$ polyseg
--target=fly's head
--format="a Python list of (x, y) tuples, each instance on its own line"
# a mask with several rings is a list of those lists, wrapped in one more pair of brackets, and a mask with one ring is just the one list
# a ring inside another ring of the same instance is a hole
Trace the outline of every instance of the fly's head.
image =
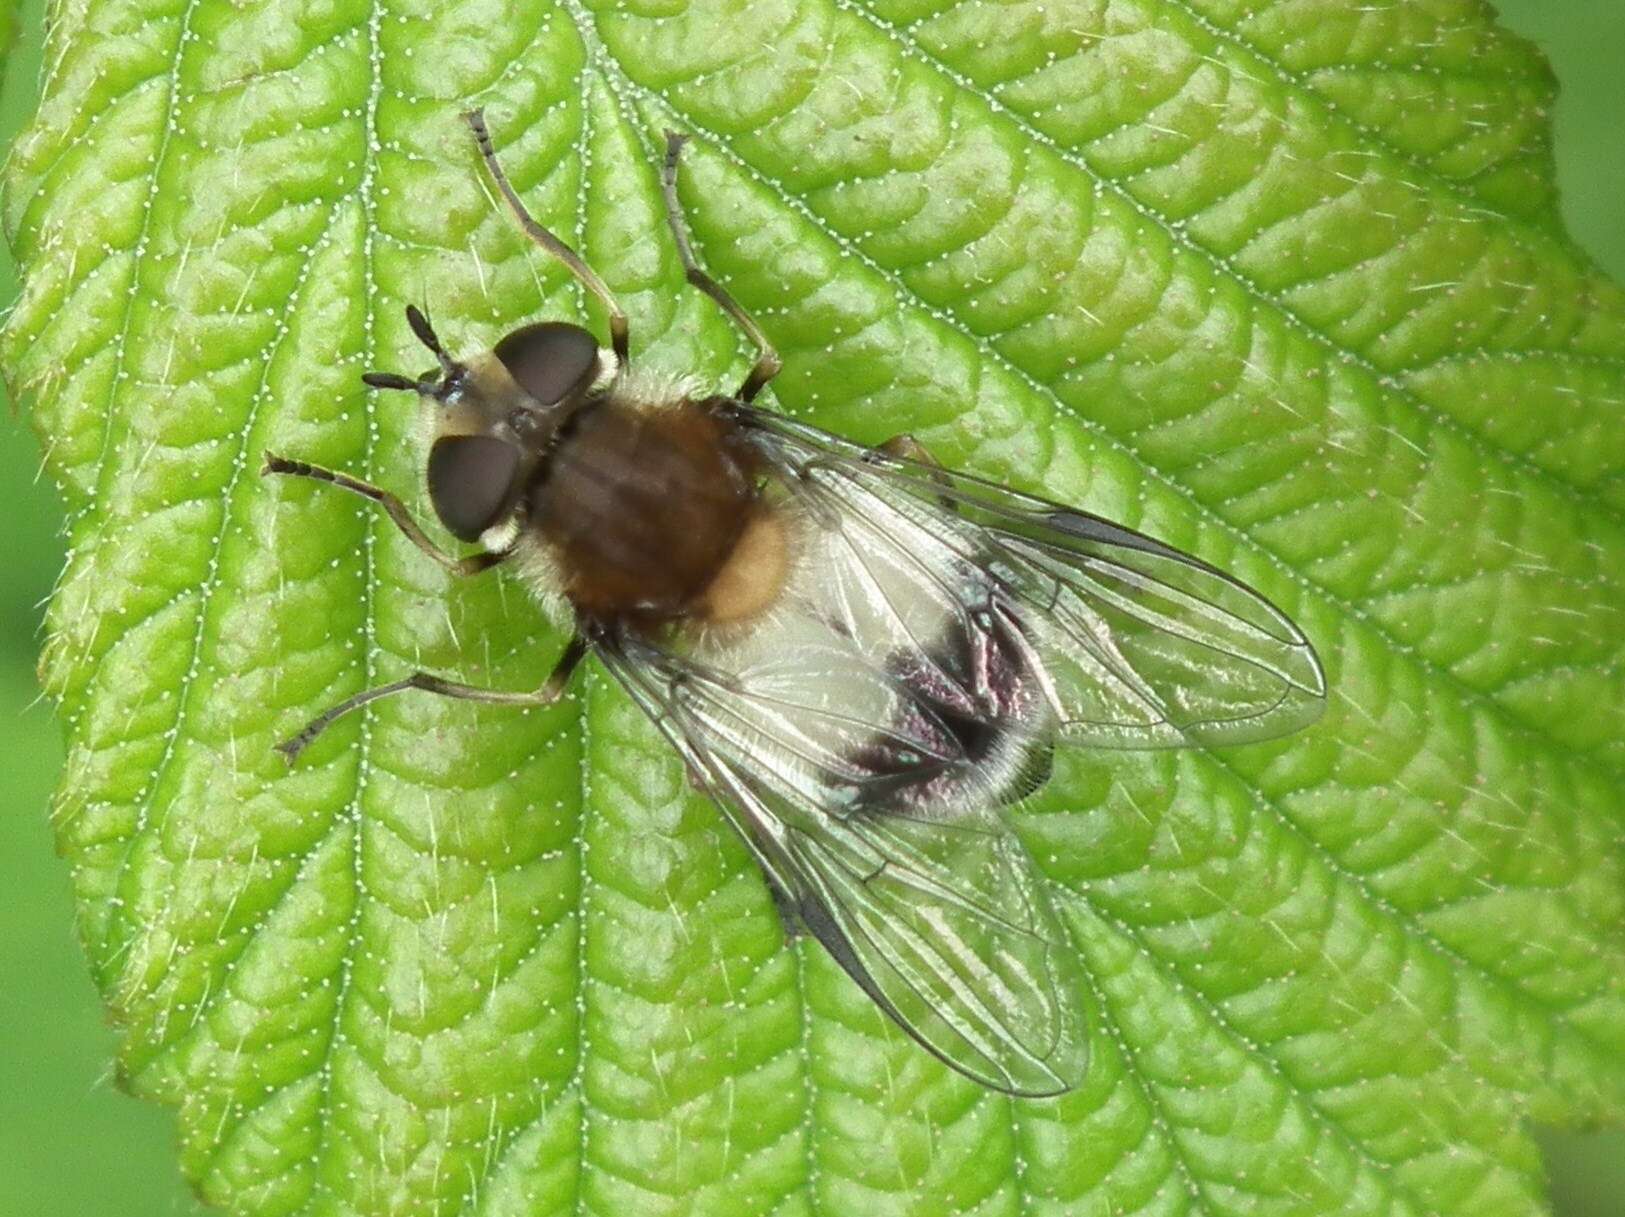
[(602, 349), (586, 329), (565, 323), (547, 322), (524, 326), (509, 333), (493, 349), (465, 362), (453, 358), (441, 345), (425, 314), (410, 304), (405, 311), (413, 332), (436, 357), (437, 365), (414, 380), (394, 373), (367, 372), (362, 379), (373, 388), (413, 391), (433, 409), (433, 437), (426, 472), (431, 504), (448, 531), (464, 541), (477, 541), (493, 530), (511, 535), (509, 524), (519, 509), (526, 479), (560, 437), (569, 418), (612, 383), (617, 369), (614, 355)]

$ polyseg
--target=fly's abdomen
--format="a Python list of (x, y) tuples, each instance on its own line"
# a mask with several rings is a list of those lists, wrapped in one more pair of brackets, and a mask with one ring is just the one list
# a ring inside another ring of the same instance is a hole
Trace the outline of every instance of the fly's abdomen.
[[(932, 647), (897, 650), (888, 667), (894, 678), (908, 690), (900, 720), (875, 736), (864, 750), (862, 760), (877, 772), (892, 771), (894, 787), (872, 805), (877, 809), (943, 818), (1016, 801), (1032, 792), (1049, 775), (1051, 747), (1039, 674), (1011, 616), (1002, 615), (953, 622)], [(926, 740), (944, 762), (922, 765), (894, 740)]]
[(1026, 642), (1012, 606), (982, 612), (967, 605), (991, 604), (992, 586), (975, 578), (961, 586), (965, 601), (939, 601), (934, 609), (917, 597), (908, 615), (881, 614), (874, 569), (854, 560), (841, 537), (828, 533), (801, 555), (785, 596), (759, 629), (716, 645), (699, 645), (692, 658), (743, 692), (734, 712), (713, 724), (744, 755), (759, 747), (758, 761), (801, 789), (807, 799), (849, 815), (894, 814), (949, 820), (1011, 802), (1030, 792), (1047, 775), (1052, 724), (1037, 659)]

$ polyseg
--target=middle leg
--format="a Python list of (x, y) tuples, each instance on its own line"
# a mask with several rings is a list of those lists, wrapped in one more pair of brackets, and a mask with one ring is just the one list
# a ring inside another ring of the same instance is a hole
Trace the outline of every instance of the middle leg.
[[(909, 433), (900, 433), (881, 443), (876, 450), (887, 455), (908, 460), (925, 467), (933, 482), (945, 491), (951, 486), (942, 464), (919, 440)], [(944, 493), (936, 496), (939, 504), (948, 512), (957, 514), (960, 506), (948, 495)]]

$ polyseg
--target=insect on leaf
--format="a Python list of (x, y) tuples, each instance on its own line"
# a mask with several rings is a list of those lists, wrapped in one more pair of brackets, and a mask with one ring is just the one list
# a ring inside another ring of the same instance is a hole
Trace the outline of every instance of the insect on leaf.
[[(4, 369), (43, 439), (70, 515), (70, 559), (52, 602), (43, 674), (64, 720), (69, 754), (54, 814), (90, 966), (121, 1033), (117, 1073), (128, 1089), (177, 1109), (183, 1169), (210, 1202), (240, 1214), (848, 1213), (1531, 1214), (1543, 1201), (1528, 1122), (1618, 1122), (1625, 1113), (1625, 870), (1618, 815), (1625, 761), (1625, 296), (1576, 250), (1555, 219), (1544, 63), (1474, 0), (1238, 5), (1217, 0), (455, 5), (142, 4), (93, 2), (54, 13), (44, 102), (7, 165), (5, 217), (25, 284), (4, 331)], [(867, 444), (911, 430), (950, 465), (1123, 522), (1257, 586), (1307, 632), (1327, 664), (1327, 715), (1286, 741), (1136, 753), (1069, 748), (1015, 822), (1074, 954), (1090, 1064), (1082, 1085), (1055, 1100), (1016, 1101), (957, 1075), (896, 1029), (813, 942), (787, 948), (762, 876), (655, 729), (599, 668), (546, 712), (397, 696), (342, 721), (290, 773), (272, 745), (332, 701), (419, 667), (502, 689), (534, 689), (563, 642), (504, 575), (454, 583), (359, 499), (256, 476), (263, 449), (292, 452), (395, 488), (424, 520), (422, 440), (405, 396), (365, 391), (360, 372), (420, 366), (402, 306), (419, 304), (453, 352), (477, 352), (528, 320), (604, 320), (501, 212), (457, 112), (483, 104), (518, 190), (625, 301), (640, 367), (732, 385), (749, 360), (714, 304), (685, 285), (661, 217), (655, 161), (664, 127), (691, 133), (682, 194), (700, 252), (786, 356), (769, 405)]]

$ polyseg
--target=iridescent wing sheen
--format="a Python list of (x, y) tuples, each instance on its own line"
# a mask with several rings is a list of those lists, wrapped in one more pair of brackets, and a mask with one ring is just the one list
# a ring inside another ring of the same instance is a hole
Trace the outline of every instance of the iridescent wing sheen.
[[(1080, 1082), (1087, 1059), (1075, 958), (1026, 856), (1010, 829), (991, 811), (957, 813), (949, 820), (879, 809), (861, 792), (866, 775), (855, 760), (850, 731), (874, 732), (834, 709), (762, 680), (759, 672), (718, 673), (649, 642), (606, 636), (594, 641), (602, 661), (682, 755), (691, 773), (721, 804), (786, 906), (874, 1002), (918, 1042), (957, 1071), (1001, 1092), (1034, 1097), (1061, 1093)], [(926, 780), (942, 763), (923, 736), (914, 780)], [(804, 655), (807, 672), (823, 660)]]
[(1239, 744), (1278, 737), (1312, 723), (1323, 710), (1326, 678), (1304, 632), (1262, 595), (1206, 563), (1111, 521), (966, 475), (868, 449), (813, 427), (750, 406), (731, 406), (769, 463), (801, 496), (845, 517), (845, 528), (873, 566), (925, 568), (915, 581), (939, 576), (953, 561), (980, 566), (994, 577), (993, 610), (1009, 609), (1044, 676), (1057, 739), (1075, 743), (1122, 748)]

